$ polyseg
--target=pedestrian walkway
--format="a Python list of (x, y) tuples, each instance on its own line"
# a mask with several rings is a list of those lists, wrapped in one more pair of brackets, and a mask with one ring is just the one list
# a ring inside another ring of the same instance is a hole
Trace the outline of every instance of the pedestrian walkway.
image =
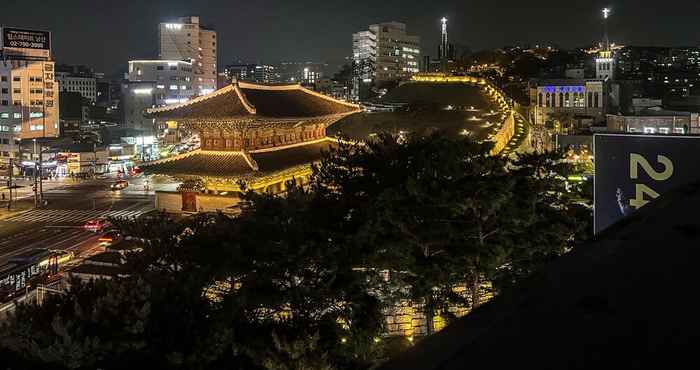
[(137, 209), (111, 210), (107, 209), (85, 210), (57, 209), (36, 209), (14, 216), (8, 218), (3, 221), (7, 222), (38, 222), (48, 224), (79, 224), (93, 219), (110, 217), (117, 218), (135, 218), (151, 210), (149, 209), (139, 208)]

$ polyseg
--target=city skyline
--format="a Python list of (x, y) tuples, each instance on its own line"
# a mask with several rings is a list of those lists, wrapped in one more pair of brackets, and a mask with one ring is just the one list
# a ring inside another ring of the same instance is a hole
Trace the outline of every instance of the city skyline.
[[(396, 1), (388, 1), (377, 4), (362, 2), (351, 8), (338, 1), (305, 1), (301, 4), (274, 0), (252, 3), (232, 4), (221, 1), (211, 1), (205, 6), (190, 1), (137, 3), (130, 0), (130, 6), (104, 4), (100, 14), (88, 13), (91, 5), (81, 0), (46, 5), (29, 12), (22, 9), (21, 1), (11, 0), (4, 5), (3, 24), (53, 31), (54, 55), (58, 63), (85, 64), (109, 74), (123, 70), (127, 60), (157, 57), (158, 24), (186, 15), (199, 15), (204, 25), (212, 25), (220, 35), (219, 65), (235, 60), (261, 61), (300, 60), (318, 60), (339, 66), (351, 53), (352, 43), (351, 34), (364, 28), (368, 24), (390, 21), (404, 22), (412, 34), (420, 35), (423, 55), (433, 55), (440, 40), (440, 19), (444, 16), (450, 20), (450, 40), (459, 46), (477, 50), (513, 45), (547, 43), (567, 48), (587, 45), (601, 39), (600, 8), (609, 7), (613, 10), (609, 22), (611, 42), (632, 45), (695, 45), (700, 43), (694, 31), (690, 8), (700, 9), (700, 5), (684, 0), (671, 1), (662, 9), (640, 6), (639, 2), (623, 0), (570, 4), (545, 0), (537, 8), (514, 2), (464, 4), (451, 1), (437, 1), (427, 10), (423, 4), (408, 4)], [(89, 53), (96, 48), (85, 45), (95, 45), (101, 53)], [(499, 29), (492, 29), (494, 22), (499, 22)], [(79, 21), (67, 22), (71, 17)]]

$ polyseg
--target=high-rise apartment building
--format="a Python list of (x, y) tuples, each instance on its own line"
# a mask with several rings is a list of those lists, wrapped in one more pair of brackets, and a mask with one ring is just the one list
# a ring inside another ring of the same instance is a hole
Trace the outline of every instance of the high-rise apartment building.
[(191, 62), (194, 75), (193, 87), (196, 95), (203, 95), (213, 91), (217, 88), (217, 57), (218, 43), (216, 30), (202, 26), (199, 17), (194, 16), (180, 18), (176, 22), (166, 23), (160, 23), (159, 30), (159, 59), (166, 60), (181, 60)]
[(420, 52), (420, 37), (406, 34), (406, 25), (399, 22), (388, 22), (370, 25), (368, 30), (358, 32), (353, 34), (353, 60), (355, 64), (355, 77), (361, 82), (382, 82), (408, 79), (414, 74), (419, 72)]
[(0, 27), (0, 160), (9, 157), (18, 157), (19, 146), (18, 141), (26, 139), (39, 139), (59, 136), (59, 116), (58, 87), (54, 78), (54, 63), (51, 57), (51, 39), (50, 32), (6, 27)]

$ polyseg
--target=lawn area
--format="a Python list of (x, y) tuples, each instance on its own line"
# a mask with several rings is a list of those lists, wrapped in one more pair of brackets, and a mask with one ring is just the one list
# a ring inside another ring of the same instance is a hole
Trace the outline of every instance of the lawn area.
[(452, 84), (408, 83), (392, 90), (385, 96), (376, 102), (381, 102), (435, 105), (445, 106), (449, 105), (458, 106), (473, 106), (480, 109), (495, 108), (492, 102), (482, 92), (480, 87), (469, 84)]
[[(440, 84), (410, 83), (394, 89), (378, 102), (404, 103), (410, 104), (409, 110), (405, 112), (392, 112), (358, 113), (340, 120), (328, 128), (328, 134), (332, 136), (340, 135), (359, 140), (366, 140), (371, 134), (385, 131), (396, 133), (402, 131), (422, 133), (436, 129), (443, 130), (451, 135), (458, 135), (468, 133), (478, 140), (487, 139), (489, 134), (495, 133), (496, 127), (495, 123), (501, 121), (496, 106), (482, 92), (479, 87), (465, 84)], [(446, 110), (447, 106), (451, 106), (452, 110)]]
[[(333, 136), (339, 135), (359, 140), (366, 140), (370, 134), (385, 131), (397, 134), (401, 131), (423, 133), (436, 129), (443, 130), (451, 135), (458, 135), (466, 129), (478, 139), (483, 139), (487, 137), (489, 130), (497, 125), (487, 126), (485, 119), (477, 121), (469, 120), (476, 115), (472, 112), (454, 111), (443, 111), (394, 112), (360, 113), (342, 119), (328, 128), (328, 135)], [(490, 122), (497, 122), (499, 117), (495, 116)]]

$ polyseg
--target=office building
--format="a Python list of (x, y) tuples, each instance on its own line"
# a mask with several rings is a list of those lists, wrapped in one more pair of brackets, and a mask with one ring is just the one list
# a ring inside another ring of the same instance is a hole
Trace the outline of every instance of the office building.
[(361, 31), (353, 34), (353, 60), (355, 64), (355, 78), (364, 83), (380, 83), (390, 81), (396, 81), (408, 79), (414, 74), (419, 72), (420, 52), (420, 37), (407, 34), (405, 24), (397, 22), (388, 22), (370, 25), (368, 30)]
[[(0, 27), (1, 40), (0, 45), (0, 101), (0, 158), (19, 157), (19, 140), (49, 138), (59, 136), (59, 115), (58, 86), (55, 82), (54, 73), (54, 62), (52, 61), (50, 32), (44, 31), (4, 27)], [(20, 41), (28, 41), (32, 43), (32, 48), (22, 47)]]
[(162, 131), (159, 127), (154, 127), (153, 120), (145, 117), (144, 112), (149, 108), (187, 102), (195, 95), (194, 80), (194, 72), (192, 63), (178, 60), (131, 60), (129, 64), (128, 71), (122, 84), (121, 96), (123, 127), (141, 131), (147, 136), (153, 136)]
[(126, 78), (129, 82), (153, 82), (155, 87), (153, 91), (155, 105), (160, 106), (184, 102), (191, 99), (196, 94), (194, 69), (192, 63), (184, 61), (174, 60), (133, 60), (129, 62), (129, 67)]
[(58, 83), (59, 91), (62, 92), (77, 92), (91, 103), (95, 103), (97, 99), (97, 80), (94, 71), (84, 66), (62, 65), (56, 65), (55, 78)]
[(218, 43), (216, 31), (208, 27), (204, 27), (197, 16), (181, 17), (175, 22), (161, 23), (159, 27), (159, 60), (173, 60), (191, 62), (194, 75), (193, 88), (196, 95), (203, 95), (214, 91), (217, 86), (217, 57)]

